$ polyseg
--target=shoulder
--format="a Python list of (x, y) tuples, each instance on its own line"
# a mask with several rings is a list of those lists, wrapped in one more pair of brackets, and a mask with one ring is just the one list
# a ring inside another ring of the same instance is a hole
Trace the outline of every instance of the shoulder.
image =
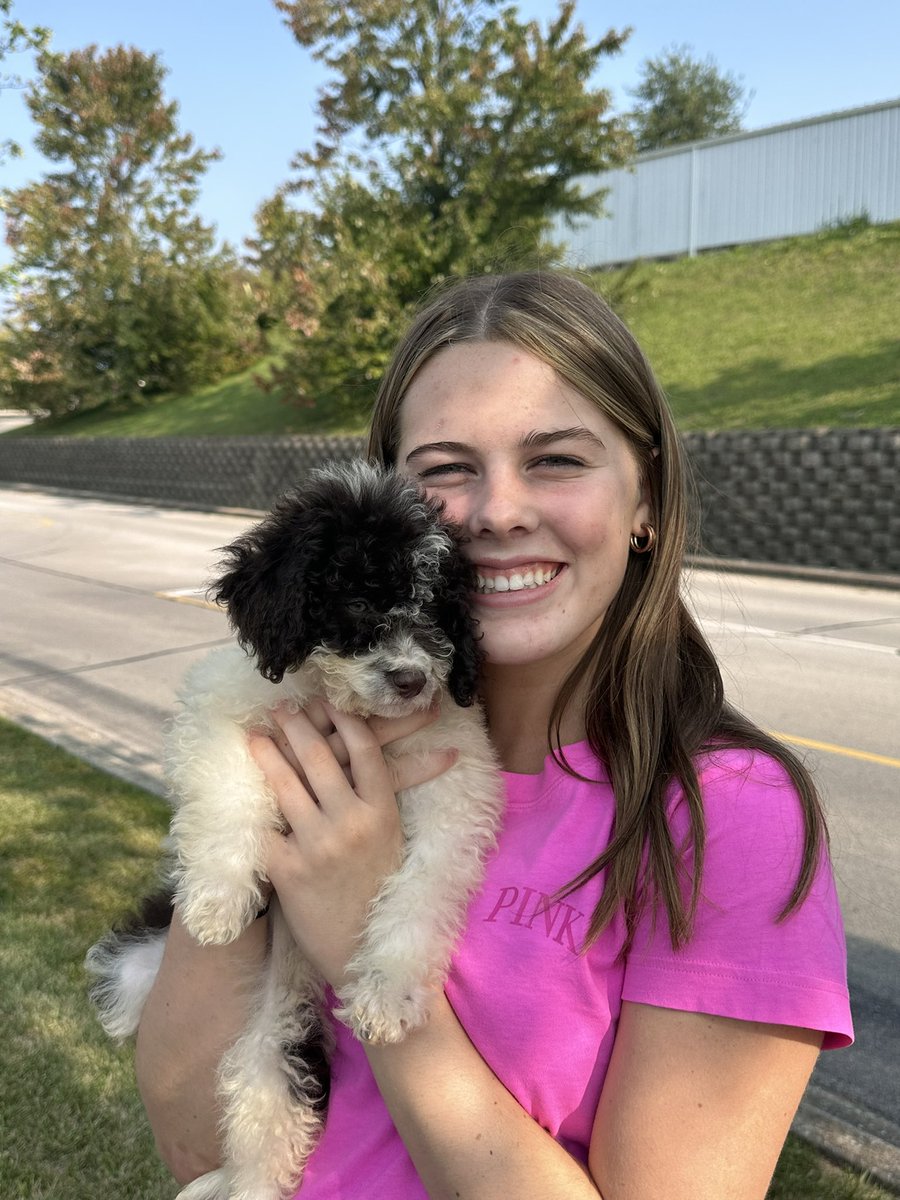
[[(703, 810), (707, 846), (713, 851), (719, 842), (726, 846), (752, 848), (763, 854), (765, 847), (801, 854), (806, 832), (806, 819), (803, 804), (793, 781), (784, 765), (769, 754), (757, 750), (728, 748), (708, 751), (698, 757), (695, 764)], [(675, 784), (669, 790), (668, 807), (673, 829), (681, 833), (687, 833), (688, 819), (687, 804), (680, 784)]]
[[(712, 750), (696, 761), (706, 829), (699, 900), (691, 940), (680, 952), (671, 950), (665, 919), (654, 920), (652, 913), (640, 924), (629, 959), (626, 998), (658, 1005), (771, 1023), (804, 1026), (828, 1031), (826, 1045), (845, 1044), (851, 1034), (846, 986), (846, 953), (839, 905), (827, 852), (823, 849), (812, 885), (804, 901), (785, 918), (781, 915), (797, 880), (803, 858), (806, 822), (800, 797), (784, 766), (769, 755), (754, 750)], [(687, 805), (679, 788), (672, 788), (669, 797), (672, 833), (677, 845), (688, 831)], [(693, 870), (693, 854), (686, 854), (686, 867)]]

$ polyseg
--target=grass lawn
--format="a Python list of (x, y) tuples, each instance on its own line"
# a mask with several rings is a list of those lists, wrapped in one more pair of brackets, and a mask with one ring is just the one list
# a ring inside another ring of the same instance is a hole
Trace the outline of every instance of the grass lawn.
[(642, 344), (671, 399), (680, 429), (711, 430), (734, 428), (804, 428), (816, 426), (894, 426), (900, 421), (900, 223), (882, 226), (838, 229), (807, 237), (754, 245), (663, 263), (647, 263), (594, 277), (599, 290), (607, 292)]
[[(81, 966), (85, 951), (121, 911), (123, 897), (137, 897), (152, 880), (159, 841), (167, 822), (167, 806), (159, 799), (104, 774), (6, 722), (0, 720), (0, 1028), (0, 1076), (5, 1081), (0, 1105), (0, 1196), (15, 1200), (96, 1200), (105, 1196), (128, 1200), (168, 1200), (177, 1189), (156, 1158), (135, 1090), (130, 1050), (112, 1047), (94, 1020), (86, 996), (86, 979)], [(789, 1140), (769, 1195), (772, 1200), (888, 1200), (889, 1194), (854, 1173), (833, 1166), (796, 1139)]]
[[(669, 262), (639, 263), (623, 270), (595, 274), (593, 284), (608, 296), (642, 343), (671, 399), (682, 430), (881, 426), (900, 425), (900, 223), (874, 227), (854, 226), (772, 243), (749, 245)], [(264, 364), (187, 396), (163, 397), (113, 415), (103, 409), (6, 433), (5, 437), (52, 435), (103, 437), (361, 433), (364, 423), (337, 408), (322, 410), (298, 407), (260, 389), (253, 380), (266, 372)]]

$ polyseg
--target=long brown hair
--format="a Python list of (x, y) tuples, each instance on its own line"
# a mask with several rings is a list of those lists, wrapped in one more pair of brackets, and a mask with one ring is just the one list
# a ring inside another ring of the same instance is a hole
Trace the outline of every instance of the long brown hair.
[[(462, 341), (510, 342), (538, 357), (614, 422), (628, 440), (649, 493), (657, 539), (651, 554), (630, 555), (623, 582), (590, 648), (564, 682), (551, 715), (550, 742), (563, 766), (567, 766), (558, 738), (563, 712), (577, 694), (586, 694), (585, 719), (589, 744), (607, 766), (615, 797), (614, 833), (607, 849), (561, 892), (565, 896), (605, 869), (603, 892), (590, 920), (588, 946), (620, 911), (626, 919), (626, 951), (645, 905), (665, 908), (672, 945), (679, 948), (690, 938), (701, 887), (706, 829), (695, 760), (702, 751), (737, 747), (763, 751), (782, 764), (796, 789), (805, 821), (805, 843), (795, 885), (779, 916), (783, 919), (804, 899), (828, 839), (820, 804), (810, 776), (793, 753), (727, 704), (716, 657), (682, 599), (681, 576), (688, 533), (687, 466), (666, 398), (636, 340), (603, 300), (581, 281), (558, 271), (530, 271), (461, 280), (431, 299), (410, 326), (386, 372), (375, 403), (368, 447), (369, 457), (392, 465), (395, 459), (403, 398), (418, 370), (439, 350)], [(666, 813), (665, 794), (672, 781), (679, 783), (688, 806), (690, 834), (687, 845), (675, 845)]]

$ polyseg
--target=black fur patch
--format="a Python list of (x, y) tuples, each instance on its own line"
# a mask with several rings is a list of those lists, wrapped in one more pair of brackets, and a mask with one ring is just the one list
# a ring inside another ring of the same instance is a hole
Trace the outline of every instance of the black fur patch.
[(330, 1092), (330, 1068), (322, 1037), (300, 1042), (284, 1048), (285, 1063), (288, 1068), (287, 1074), (289, 1091), (293, 1099), (298, 1102), (311, 1103), (315, 1112), (322, 1113), (327, 1108)]
[[(210, 588), (215, 600), (227, 604), (229, 618), (242, 646), (256, 657), (261, 674), (278, 683), (286, 671), (298, 667), (317, 646), (347, 656), (374, 647), (396, 622), (388, 614), (399, 605), (421, 608), (414, 622), (403, 622), (427, 646), (428, 631), (442, 633), (455, 649), (448, 687), (457, 703), (468, 706), (474, 701), (480, 658), (468, 600), (475, 587), (475, 570), (461, 552), (461, 532), (441, 520), (439, 504), (427, 500), (413, 483), (392, 471), (360, 463), (321, 469), (279, 500), (271, 514), (224, 550), (223, 572)], [(450, 548), (443, 556), (427, 552), (438, 531)]]

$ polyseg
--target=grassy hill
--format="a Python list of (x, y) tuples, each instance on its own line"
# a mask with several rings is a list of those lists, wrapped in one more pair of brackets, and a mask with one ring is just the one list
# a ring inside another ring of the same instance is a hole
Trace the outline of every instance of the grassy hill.
[[(811, 236), (743, 247), (667, 262), (642, 262), (620, 270), (595, 273), (591, 282), (610, 299), (641, 341), (672, 400), (680, 427), (685, 430), (780, 427), (900, 425), (900, 223), (874, 227), (852, 223)], [(339, 414), (297, 408), (256, 387), (253, 369), (187, 396), (165, 397), (127, 413), (109, 414), (100, 410), (4, 435), (139, 436), (362, 432)]]
[(877, 227), (840, 228), (809, 237), (751, 246), (664, 263), (644, 263), (610, 280), (615, 306), (643, 345), (669, 395), (680, 427), (686, 430), (777, 427), (900, 425), (900, 223)]

